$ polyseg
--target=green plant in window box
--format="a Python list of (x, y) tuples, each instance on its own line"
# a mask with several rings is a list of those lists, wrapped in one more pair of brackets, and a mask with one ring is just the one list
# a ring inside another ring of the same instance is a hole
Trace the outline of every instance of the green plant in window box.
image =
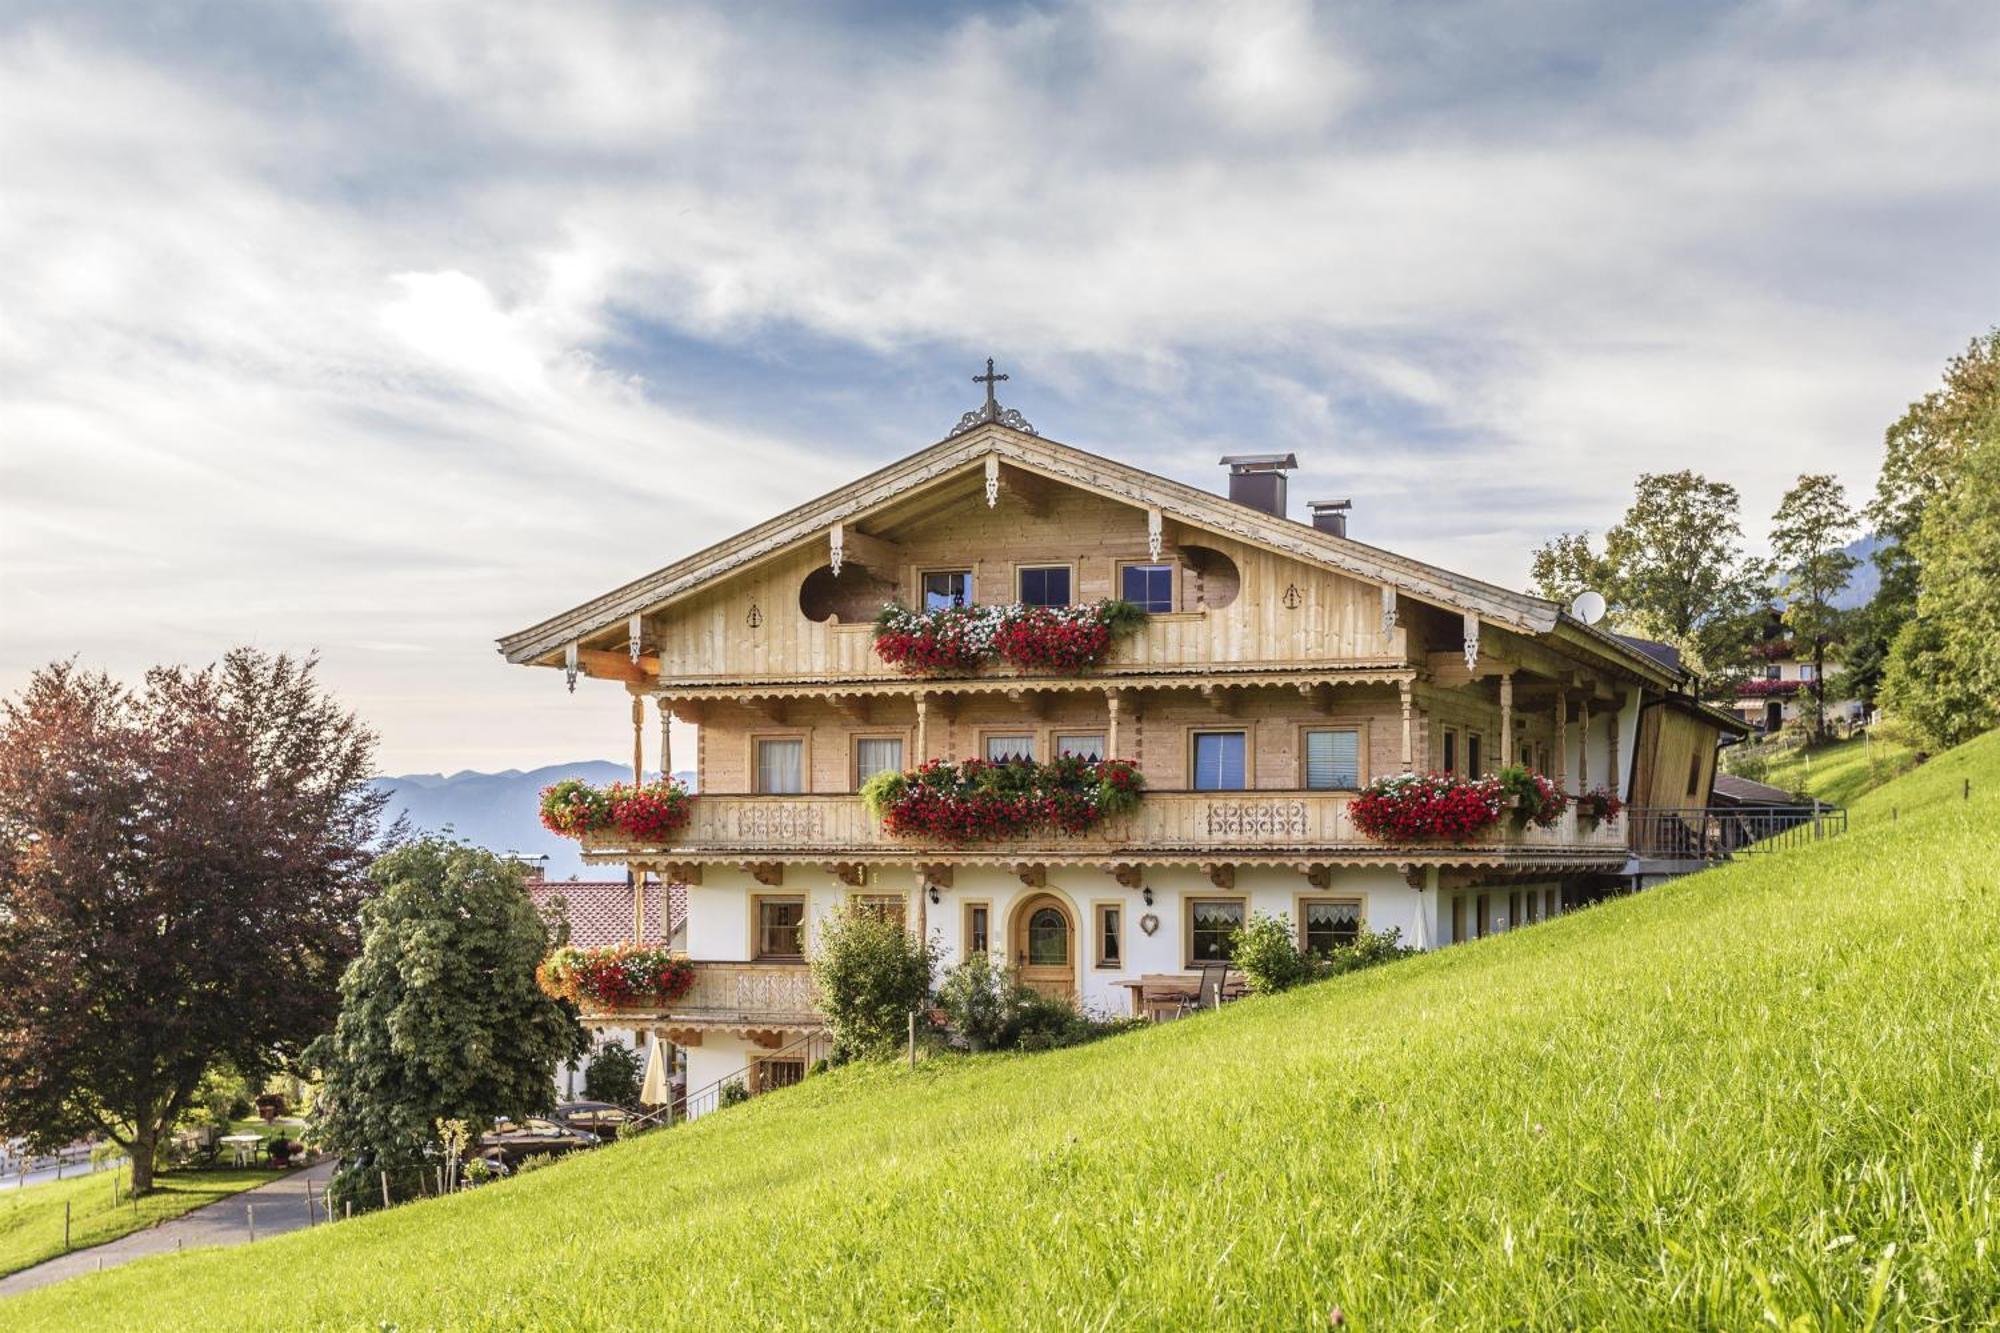
[(1543, 828), (1553, 827), (1569, 806), (1569, 798), (1552, 780), (1521, 765), (1511, 765), (1501, 769), (1496, 776), (1505, 793), (1507, 802), (1517, 826), (1524, 826), (1530, 823)]

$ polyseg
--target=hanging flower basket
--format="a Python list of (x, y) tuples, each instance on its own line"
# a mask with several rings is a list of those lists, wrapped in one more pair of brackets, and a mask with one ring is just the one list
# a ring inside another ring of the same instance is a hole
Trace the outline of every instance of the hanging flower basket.
[(602, 789), (579, 779), (565, 779), (542, 790), (539, 816), (544, 827), (552, 832), (579, 840), (590, 833), (614, 829), (627, 836), (642, 841), (658, 841), (684, 828), (691, 815), (693, 798), (681, 782), (670, 780), (642, 784), (616, 783)]
[(1510, 798), (1497, 778), (1464, 779), (1450, 774), (1399, 774), (1374, 781), (1347, 805), (1349, 817), (1362, 834), (1382, 842), (1405, 843), (1434, 841), (1461, 842), (1470, 841), (1500, 820), (1510, 808)]
[(912, 772), (877, 774), (862, 787), (863, 802), (891, 836), (933, 839), (955, 843), (1013, 839), (1044, 831), (1073, 835), (1087, 832), (1105, 819), (1135, 810), (1144, 788), (1144, 779), (1132, 761), (1065, 756), (1045, 764), (1027, 760), (993, 763), (971, 758), (961, 762), (933, 761)]
[(1585, 791), (1574, 798), (1579, 819), (1594, 825), (1615, 821), (1623, 809), (1623, 802), (1610, 788), (1601, 786)]
[(1496, 779), (1505, 791), (1507, 803), (1517, 824), (1523, 827), (1531, 823), (1542, 828), (1553, 827), (1568, 808), (1569, 798), (1550, 778), (1519, 765), (1514, 765), (1501, 769)]
[(580, 949), (567, 946), (553, 950), (537, 969), (537, 983), (551, 997), (569, 1000), (590, 1011), (630, 1008), (660, 1008), (682, 999), (695, 981), (696, 971), (690, 960), (663, 949), (645, 949), (621, 945), (595, 949)]
[(1073, 607), (1009, 606), (968, 606), (919, 613), (896, 605), (885, 606), (877, 617), (874, 644), (878, 657), (912, 676), (969, 675), (996, 661), (1029, 671), (1071, 673), (1099, 665), (1119, 638), (1136, 630), (1146, 620), (1146, 613), (1130, 602), (1109, 600)]

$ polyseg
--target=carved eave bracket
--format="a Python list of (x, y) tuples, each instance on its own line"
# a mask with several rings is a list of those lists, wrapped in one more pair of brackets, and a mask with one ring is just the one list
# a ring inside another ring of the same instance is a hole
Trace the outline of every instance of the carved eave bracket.
[(1480, 633), (1480, 619), (1476, 612), (1466, 611), (1463, 617), (1463, 652), (1467, 672), (1476, 672), (1479, 655)]
[(574, 694), (580, 670), (579, 661), (579, 645), (573, 642), (565, 647), (564, 668), (568, 692)]
[(1382, 637), (1386, 640), (1393, 636), (1398, 623), (1397, 591), (1393, 585), (1383, 583), (1381, 587), (1380, 612)]
[(1163, 512), (1157, 507), (1148, 507), (1147, 512), (1147, 548), (1150, 561), (1156, 563), (1160, 561), (1163, 542)]

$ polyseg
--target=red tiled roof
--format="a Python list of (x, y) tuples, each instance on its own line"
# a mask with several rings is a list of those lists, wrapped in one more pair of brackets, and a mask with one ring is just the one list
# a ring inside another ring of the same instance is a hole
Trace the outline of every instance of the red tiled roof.
[[(529, 881), (528, 890), (538, 909), (559, 902), (566, 907), (572, 945), (582, 948), (597, 948), (632, 941), (633, 917), (631, 887), (624, 879), (603, 881)], [(680, 884), (663, 885), (650, 879), (645, 885), (643, 943), (657, 945), (665, 942), (685, 921), (687, 909), (686, 888)], [(670, 927), (662, 928), (663, 902)]]

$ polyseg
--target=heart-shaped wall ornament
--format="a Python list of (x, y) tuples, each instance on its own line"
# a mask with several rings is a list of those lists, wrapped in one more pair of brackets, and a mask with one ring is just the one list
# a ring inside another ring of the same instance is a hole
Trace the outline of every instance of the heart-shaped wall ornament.
[(1159, 927), (1160, 921), (1158, 915), (1148, 912), (1140, 918), (1139, 924), (1143, 933), (1148, 936), (1152, 936)]

